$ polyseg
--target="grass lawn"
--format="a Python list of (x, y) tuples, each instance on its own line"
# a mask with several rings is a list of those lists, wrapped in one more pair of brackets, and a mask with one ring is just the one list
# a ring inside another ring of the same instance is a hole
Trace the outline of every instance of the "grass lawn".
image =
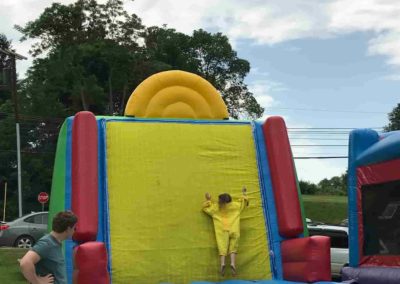
[(26, 284), (27, 282), (23, 277), (19, 269), (19, 265), (17, 259), (22, 257), (26, 253), (26, 249), (0, 247), (0, 283), (21, 284), (23, 283)]
[(340, 223), (344, 219), (346, 219), (348, 215), (347, 206), (347, 196), (318, 195), (302, 195), (305, 213), (306, 217), (314, 221), (318, 221), (323, 222), (329, 224), (336, 224)]

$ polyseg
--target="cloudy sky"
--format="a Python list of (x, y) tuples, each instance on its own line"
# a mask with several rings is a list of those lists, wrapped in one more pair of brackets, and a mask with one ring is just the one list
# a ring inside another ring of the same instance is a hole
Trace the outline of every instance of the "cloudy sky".
[[(240, 57), (248, 60), (252, 67), (246, 82), (259, 101), (266, 109), (264, 118), (271, 115), (282, 115), (287, 121), (294, 157), (336, 156), (347, 156), (348, 128), (379, 128), (387, 124), (387, 115), (400, 101), (400, 16), (400, 6), (397, 0), (356, 0), (352, 1), (338, 0), (204, 0), (200, 1), (186, 0), (135, 0), (124, 3), (127, 10), (138, 15), (147, 26), (166, 24), (170, 27), (189, 34), (195, 29), (201, 28), (211, 32), (221, 32), (227, 35)], [(20, 34), (12, 28), (14, 24), (22, 25), (28, 21), (34, 19), (53, 1), (43, 0), (0, 0), (0, 32), (5, 33), (19, 53), (27, 55), (31, 42), (18, 42)], [(344, 173), (347, 165), (347, 159), (295, 159), (299, 178), (314, 181)], [(18, 65), (20, 76), (29, 67), (31, 59)], [(57, 1), (67, 4), (75, 1)]]

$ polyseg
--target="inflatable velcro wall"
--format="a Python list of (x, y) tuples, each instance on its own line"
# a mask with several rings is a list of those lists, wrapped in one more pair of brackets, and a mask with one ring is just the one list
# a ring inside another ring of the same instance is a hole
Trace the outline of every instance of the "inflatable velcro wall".
[(209, 192), (214, 199), (226, 191), (235, 199), (241, 197), (241, 188), (246, 186), (250, 204), (241, 216), (241, 229), (235, 283), (295, 283), (330, 281), (329, 239), (325, 237), (308, 237), (296, 174), (285, 123), (281, 117), (270, 117), (265, 122), (229, 120), (226, 106), (217, 90), (200, 76), (181, 71), (168, 71), (153, 75), (141, 83), (132, 94), (127, 104), (124, 116), (96, 116), (89, 112), (81, 112), (66, 120), (59, 134), (50, 207), (50, 215), (69, 208), (78, 215), (79, 220), (74, 239), (66, 242), (65, 252), (69, 282), (88, 283), (90, 275), (97, 277), (93, 283), (220, 283), (233, 278), (229, 273), (222, 277), (219, 272), (219, 258), (212, 221), (202, 210), (205, 192)]

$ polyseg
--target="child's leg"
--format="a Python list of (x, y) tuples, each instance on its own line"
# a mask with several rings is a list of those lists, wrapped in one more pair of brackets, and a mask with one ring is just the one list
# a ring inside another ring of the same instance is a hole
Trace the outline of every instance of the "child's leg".
[(220, 255), (220, 262), (221, 266), (224, 266), (225, 264), (225, 260), (226, 256), (224, 255)]
[(236, 253), (234, 252), (233, 251), (230, 255), (231, 267), (232, 265), (235, 269), (236, 267)]
[(219, 252), (220, 258), (220, 272), (221, 276), (224, 276), (225, 270), (225, 260), (228, 249), (229, 239), (229, 233), (225, 231), (216, 231), (217, 244)]
[(220, 272), (221, 276), (224, 276), (225, 270), (225, 257), (227, 256), (223, 255), (220, 255)]
[(230, 239), (228, 253), (230, 254), (230, 258), (231, 262), (230, 264), (232, 272), (232, 276), (236, 276), (236, 255), (238, 248), (238, 244), (240, 237), (240, 235), (234, 232), (232, 234), (231, 232)]
[(230, 255), (231, 265), (230, 263), (232, 274), (232, 276), (236, 276), (236, 253), (234, 252), (233, 251)]

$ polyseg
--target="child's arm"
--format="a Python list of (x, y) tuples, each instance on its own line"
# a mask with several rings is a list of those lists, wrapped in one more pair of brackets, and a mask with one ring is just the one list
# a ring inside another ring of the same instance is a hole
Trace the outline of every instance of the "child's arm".
[(242, 191), (241, 206), (240, 210), (242, 211), (247, 207), (249, 206), (249, 203), (247, 195), (247, 190), (245, 186), (243, 186)]
[(213, 216), (216, 211), (216, 209), (215, 205), (212, 201), (211, 199), (211, 195), (208, 193), (206, 193), (205, 196), (206, 200), (203, 204), (203, 211), (208, 214), (208, 215)]

